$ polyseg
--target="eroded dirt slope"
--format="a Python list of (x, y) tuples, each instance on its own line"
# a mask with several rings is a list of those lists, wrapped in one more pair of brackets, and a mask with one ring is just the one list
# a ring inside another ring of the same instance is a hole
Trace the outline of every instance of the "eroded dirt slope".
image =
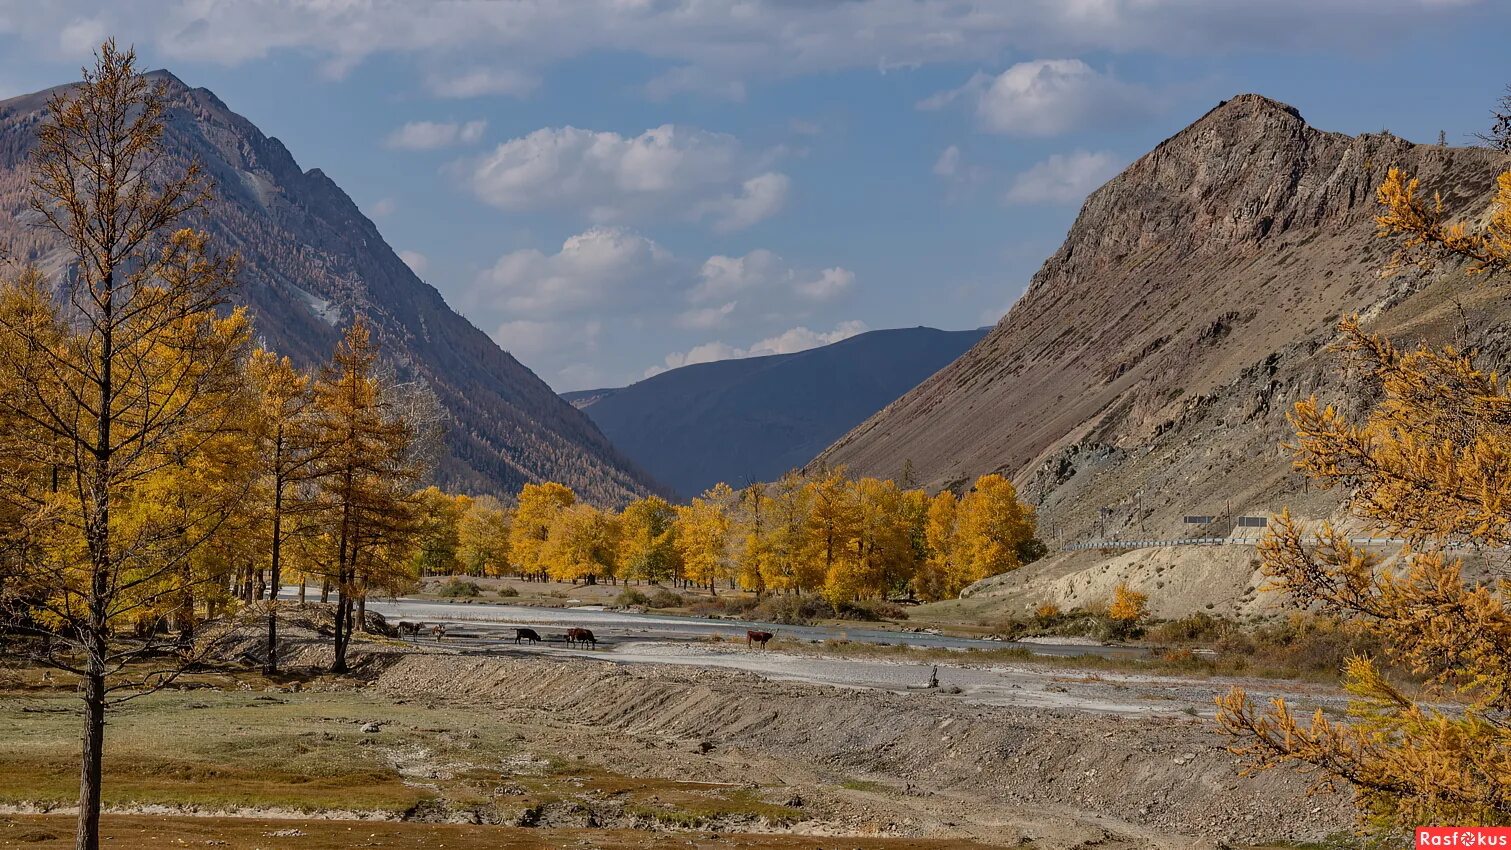
[[(1199, 719), (1131, 719), (1069, 711), (1003, 709), (959, 703), (944, 694), (902, 694), (777, 683), (750, 674), (676, 667), (628, 667), (596, 662), (416, 655), (400, 659), (382, 673), (376, 685), (393, 695), (441, 697), (509, 715), (552, 718), (581, 734), (602, 736), (607, 765), (627, 774), (672, 772), (683, 779), (785, 781), (797, 788), (850, 788), (874, 795), (878, 822), (925, 836), (949, 834), (1001, 841), (1036, 838), (1058, 847), (1096, 840), (1111, 846), (1195, 846), (1212, 841), (1311, 840), (1346, 829), (1352, 820), (1347, 800), (1336, 797), (1305, 800), (1306, 780), (1287, 772), (1240, 778), (1221, 740)], [(695, 761), (667, 756), (667, 741), (675, 752), (697, 752)]]

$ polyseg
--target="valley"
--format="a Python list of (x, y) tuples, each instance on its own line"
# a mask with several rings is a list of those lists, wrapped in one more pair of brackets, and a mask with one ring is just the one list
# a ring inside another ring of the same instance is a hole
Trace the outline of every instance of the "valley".
[[(1322, 797), (1305, 818), (1264, 802), (1287, 787), (1283, 773), (1248, 781), (1230, 777), (1230, 760), (1204, 719), (1212, 694), (1229, 683), (988, 665), (941, 666), (938, 693), (832, 677), (855, 663), (697, 642), (655, 664), (614, 660), (623, 651), (647, 653), (660, 644), (606, 648), (596, 655), (448, 642), (444, 646), (364, 643), (359, 682), (301, 675), (269, 680), (251, 672), (197, 677), (119, 714), (114, 733), (118, 750), (106, 827), (130, 829), (142, 814), (190, 816), (155, 823), (191, 839), (200, 820), (287, 836), (288, 846), (319, 846), (320, 836), (349, 829), (383, 847), (460, 833), (432, 824), (481, 823), (467, 840), (546, 842), (584, 839), (603, 847), (633, 847), (658, 835), (729, 847), (842, 846), (994, 846), (1075, 847), (1092, 840), (1115, 847), (1255, 846), (1321, 838), (1347, 828), (1347, 797)], [(0, 772), (12, 779), (1, 791), (0, 840), (57, 822), (30, 813), (68, 804), (65, 737), (68, 695), (38, 676), (10, 676), (0, 706)], [(312, 633), (295, 626), (285, 656), (309, 664), (326, 650)], [(982, 678), (999, 676), (1041, 699), (992, 700)], [(1309, 705), (1330, 699), (1315, 687), (1251, 684)], [(714, 665), (718, 659), (759, 658), (762, 668), (742, 669)], [(1136, 801), (1115, 789), (1136, 774), (1140, 783)], [(195, 743), (162, 751), (164, 735)], [(818, 679), (783, 675), (783, 668), (817, 673)]]
[[(1160, 850), (1380, 850), (1405, 846), (1422, 824), (1511, 828), (1511, 222), (1511, 88), (1465, 146), (1370, 131), (1376, 115), (1439, 121), (1470, 99), (1445, 83), (1459, 50), (1423, 71), (1443, 109), (1414, 109), (1402, 76), (1342, 67), (1311, 44), (1351, 30), (1386, 57), (1394, 24), (1431, 11), (1472, 41), (1499, 10), (1426, 0), (1349, 11), (1347, 28), (1322, 7), (1168, 10), (1159, 3), (1057, 4), (680, 2), (576, 4), (399, 4), (175, 3), (138, 49), (105, 33), (133, 27), (109, 8), (46, 22), (0, 9), (0, 46), (32, 37), (93, 58), (77, 79), (48, 53), (0, 66), (0, 847), (296, 849), (367, 847)], [(1256, 93), (1210, 96), (1231, 77), (1269, 85), (1317, 114)], [(156, 64), (161, 56), (244, 104), (245, 114)]]

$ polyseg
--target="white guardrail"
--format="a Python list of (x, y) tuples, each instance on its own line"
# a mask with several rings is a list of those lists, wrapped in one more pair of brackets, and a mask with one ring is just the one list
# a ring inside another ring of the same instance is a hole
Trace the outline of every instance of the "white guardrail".
[[(1258, 544), (1259, 536), (1246, 538), (1224, 537), (1209, 537), (1154, 540), (1098, 540), (1068, 544), (1061, 547), (1062, 550), (1126, 549), (1156, 548), (1182, 546), (1219, 546), (1223, 545), (1254, 546)], [(1400, 538), (1348, 537), (1348, 542), (1357, 545), (1385, 545), (1398, 546), (1405, 545), (1410, 542)], [(1445, 548), (1484, 548), (1465, 544), (1450, 544)]]

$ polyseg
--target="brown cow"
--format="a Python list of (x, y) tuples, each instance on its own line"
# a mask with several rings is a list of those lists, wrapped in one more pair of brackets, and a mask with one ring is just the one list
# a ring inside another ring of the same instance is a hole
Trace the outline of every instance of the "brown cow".
[(438, 624), (431, 629), (432, 634), (438, 642), (445, 638), (447, 631), (445, 624)]
[(757, 643), (762, 649), (766, 648), (766, 644), (774, 637), (773, 633), (763, 631), (751, 630), (747, 630), (747, 646), (748, 648)]
[(596, 648), (596, 638), (591, 630), (584, 628), (574, 628), (566, 629), (565, 636), (566, 643), (570, 646), (576, 643), (585, 643)]

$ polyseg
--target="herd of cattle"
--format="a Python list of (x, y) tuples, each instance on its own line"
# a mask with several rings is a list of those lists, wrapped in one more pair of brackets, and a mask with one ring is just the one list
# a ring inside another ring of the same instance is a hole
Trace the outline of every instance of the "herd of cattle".
[[(397, 625), (400, 636), (417, 639), (427, 631), (439, 642), (445, 639), (447, 632), (446, 624), (436, 624), (431, 626), (421, 623), (400, 620)], [(574, 627), (565, 630), (562, 639), (568, 647), (585, 645), (593, 648), (597, 648), (597, 639), (592, 631), (586, 628)], [(525, 643), (532, 644), (544, 642), (544, 638), (533, 628), (515, 627), (515, 644)], [(747, 647), (758, 646), (763, 650), (774, 636), (772, 632), (746, 630)]]

